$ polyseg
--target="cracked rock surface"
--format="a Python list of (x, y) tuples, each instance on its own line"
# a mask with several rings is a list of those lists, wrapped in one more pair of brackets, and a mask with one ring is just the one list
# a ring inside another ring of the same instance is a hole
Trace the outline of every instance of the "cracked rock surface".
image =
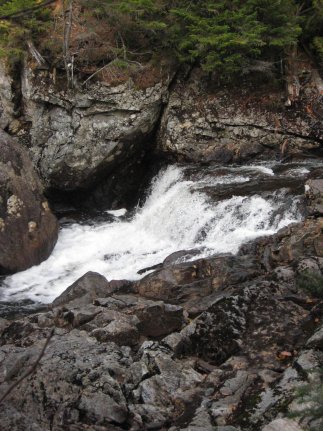
[(164, 112), (158, 137), (158, 151), (172, 159), (183, 161), (229, 163), (242, 161), (258, 157), (266, 157), (276, 155), (283, 157), (297, 154), (319, 148), (323, 140), (322, 117), (319, 107), (322, 102), (322, 95), (317, 93), (311, 85), (305, 86), (301, 98), (296, 107), (289, 109), (284, 106), (284, 90), (270, 89), (266, 84), (255, 86), (244, 83), (233, 88), (224, 86), (212, 89), (212, 83), (200, 69), (194, 68), (189, 77), (182, 77), (172, 89), (167, 107)]
[(121, 163), (131, 160), (134, 165), (140, 158), (140, 153), (151, 144), (151, 138), (159, 119), (162, 105), (168, 90), (168, 81), (158, 83), (153, 87), (141, 90), (131, 81), (116, 87), (111, 87), (98, 83), (92, 84), (85, 90), (80, 88), (72, 92), (58, 91), (48, 79), (39, 77), (26, 65), (22, 78), (22, 93), (25, 109), (24, 116), (31, 122), (30, 139), (30, 149), (32, 158), (47, 186), (59, 190), (67, 191), (87, 188), (104, 176), (110, 175)]

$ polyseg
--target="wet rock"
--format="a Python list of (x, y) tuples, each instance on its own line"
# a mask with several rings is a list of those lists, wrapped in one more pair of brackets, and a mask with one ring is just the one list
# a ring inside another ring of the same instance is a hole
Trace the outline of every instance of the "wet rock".
[[(234, 191), (234, 196), (250, 196), (258, 194), (260, 189), (262, 191), (262, 195), (265, 196), (276, 191), (281, 188), (288, 188), (292, 192), (296, 194), (303, 194), (304, 180), (301, 178), (293, 178), (285, 177), (287, 178), (275, 177), (274, 176), (270, 178), (263, 178), (251, 179), (247, 182), (239, 184), (240, 183), (235, 184)], [(221, 184), (221, 188), (211, 185), (207, 185), (201, 189), (205, 193), (214, 200), (217, 201), (231, 198), (233, 194), (232, 191), (232, 184)]]
[(55, 217), (50, 210), (47, 202), (43, 195), (43, 190), (40, 182), (33, 168), (27, 152), (21, 147), (6, 133), (0, 130), (0, 274), (6, 274), (24, 270), (47, 259), (55, 245), (58, 233), (58, 224)]
[(323, 254), (323, 236), (322, 232), (323, 222), (323, 218), (316, 219), (307, 219), (303, 222), (292, 225), (282, 229), (276, 234), (271, 237), (265, 238), (260, 238), (253, 242), (248, 243), (242, 246), (239, 251), (240, 254), (255, 254), (260, 257), (261, 261), (269, 272), (277, 266), (289, 266), (293, 263), (299, 263), (302, 259), (315, 257), (319, 261)]
[(183, 262), (187, 260), (192, 260), (192, 258), (199, 255), (200, 251), (192, 249), (193, 250), (181, 250), (173, 253), (165, 258), (162, 265), (166, 266)]
[(200, 259), (193, 262), (189, 262), (170, 266), (166, 266), (145, 277), (135, 284), (140, 295), (149, 298), (175, 301), (180, 303), (195, 298), (200, 298), (209, 295), (215, 290), (223, 288), (228, 285), (240, 283), (261, 273), (261, 267), (255, 258), (251, 256), (246, 256), (240, 257), (229, 255), (222, 255), (207, 259)]
[(54, 307), (69, 304), (69, 307), (82, 305), (90, 303), (98, 297), (105, 297), (110, 295), (116, 290), (128, 287), (131, 284), (127, 281), (117, 281), (108, 282), (106, 278), (99, 274), (94, 272), (88, 272), (76, 281), (70, 286), (58, 297), (54, 300), (52, 304)]
[(155, 264), (157, 265), (152, 265), (154, 266), (144, 268), (138, 271), (137, 270), (137, 274), (141, 275), (147, 272), (152, 271), (153, 271), (162, 267), (162, 264)]

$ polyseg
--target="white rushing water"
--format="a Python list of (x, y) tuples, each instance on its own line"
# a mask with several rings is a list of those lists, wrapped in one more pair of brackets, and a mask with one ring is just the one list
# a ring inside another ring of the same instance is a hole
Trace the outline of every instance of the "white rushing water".
[[(207, 176), (193, 182), (184, 179), (183, 169), (176, 166), (170, 166), (156, 177), (143, 207), (139, 209), (131, 219), (122, 218), (126, 211), (111, 212), (115, 217), (113, 221), (92, 225), (73, 224), (61, 229), (58, 242), (50, 258), (38, 266), (5, 278), (1, 300), (19, 300), (28, 298), (40, 302), (49, 303), (78, 278), (88, 271), (97, 271), (110, 279), (139, 279), (138, 270), (160, 263), (173, 252), (184, 249), (201, 248), (203, 256), (224, 252), (236, 253), (242, 243), (260, 236), (273, 234), (279, 229), (300, 219), (296, 203), (286, 207), (283, 196), (276, 194), (266, 198), (256, 195), (247, 197), (236, 196), (217, 202), (211, 202), (201, 188), (208, 181)], [(235, 183), (242, 183), (250, 179), (240, 174), (228, 175), (211, 181), (222, 184)], [(271, 168), (255, 167), (268, 175), (272, 175)]]

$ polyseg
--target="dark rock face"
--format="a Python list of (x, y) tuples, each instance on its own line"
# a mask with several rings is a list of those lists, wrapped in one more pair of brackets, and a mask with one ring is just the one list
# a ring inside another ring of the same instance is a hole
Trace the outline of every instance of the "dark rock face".
[(42, 187), (26, 151), (4, 132), (0, 132), (0, 273), (5, 274), (26, 269), (47, 259), (56, 243), (58, 232), (58, 225), (56, 219), (50, 210), (47, 202), (42, 193)]
[[(212, 88), (212, 84), (200, 69), (194, 69), (188, 79), (184, 77), (180, 79), (171, 93), (168, 105), (163, 115), (158, 141), (158, 148), (161, 153), (175, 160), (199, 162), (214, 162), (223, 164), (251, 159), (257, 156), (268, 157), (268, 154), (282, 156), (297, 154), (320, 147), (323, 139), (322, 118), (313, 106), (322, 103), (322, 96), (309, 85), (304, 91), (298, 106), (290, 109), (284, 107), (284, 90), (269, 89), (267, 85), (255, 87), (247, 84), (232, 88)], [(313, 111), (309, 111), (308, 107), (312, 107)]]

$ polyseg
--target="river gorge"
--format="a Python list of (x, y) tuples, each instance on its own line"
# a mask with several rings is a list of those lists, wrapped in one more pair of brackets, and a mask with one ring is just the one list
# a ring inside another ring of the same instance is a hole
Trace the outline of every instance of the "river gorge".
[(99, 79), (73, 89), (60, 89), (51, 71), (36, 68), (31, 62), (25, 62), (18, 75), (12, 77), (0, 61), (0, 265), (0, 429), (6, 431), (149, 431), (302, 431), (321, 426), (321, 419), (309, 415), (297, 392), (307, 384), (315, 396), (323, 362), (322, 296), (323, 262), (323, 132), (320, 109), (322, 101), (321, 80), (308, 79), (298, 102), (286, 107), (282, 87), (245, 81), (235, 87), (215, 85), (200, 67), (174, 69), (174, 65), (165, 64), (163, 74), (143, 87), (131, 80), (113, 85)]

